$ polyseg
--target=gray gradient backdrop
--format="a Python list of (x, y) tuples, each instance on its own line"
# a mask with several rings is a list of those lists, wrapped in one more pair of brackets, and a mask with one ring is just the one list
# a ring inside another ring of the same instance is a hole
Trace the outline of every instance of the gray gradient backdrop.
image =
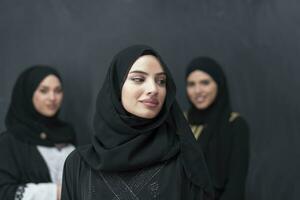
[(56, 66), (63, 76), (65, 87), (65, 100), (61, 114), (64, 119), (74, 123), (81, 144), (88, 144), (92, 129), (91, 125), (94, 109), (95, 99), (113, 55), (119, 50), (132, 44), (142, 43), (151, 45), (159, 51), (172, 71), (178, 87), (178, 99), (183, 108), (187, 109), (184, 87), (184, 69), (189, 60), (198, 55), (205, 55), (214, 57), (223, 65), (228, 77), (232, 100), (234, 109), (242, 114), (249, 122), (251, 129), (251, 155), (249, 173), (247, 183), (247, 200), (295, 200), (300, 198), (300, 164), (299, 129), (300, 110), (298, 104), (300, 100), (299, 89), (300, 83), (299, 74), (300, 38), (300, 0), (192, 0), (188, 1), (172, 0), (28, 0), (0, 0), (0, 131), (5, 131), (4, 120), (10, 99), (11, 90), (18, 74), (28, 66), (39, 63)]

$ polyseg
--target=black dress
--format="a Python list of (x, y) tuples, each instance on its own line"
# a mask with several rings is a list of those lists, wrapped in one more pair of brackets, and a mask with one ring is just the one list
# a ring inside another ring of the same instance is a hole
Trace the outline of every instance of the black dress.
[(187, 67), (186, 72), (186, 80), (192, 72), (199, 70), (205, 72), (214, 80), (217, 85), (217, 94), (211, 105), (204, 109), (199, 109), (190, 102), (191, 105), (186, 115), (196, 137), (199, 145), (202, 149), (205, 157), (215, 190), (215, 200), (241, 200), (245, 199), (245, 183), (248, 169), (249, 151), (249, 129), (245, 120), (237, 113), (232, 112), (226, 78), (221, 66), (214, 60), (208, 57), (199, 57), (192, 60)]
[(27, 183), (44, 183), (51, 182), (51, 180), (47, 165), (40, 154), (35, 145), (32, 145), (28, 143), (22, 142), (17, 139), (15, 139), (13, 135), (9, 133), (2, 133), (0, 136), (0, 194), (0, 199), (10, 200), (14, 200), (15, 198), (16, 191), (19, 186), (23, 186)]
[[(222, 137), (222, 152), (221, 156), (223, 157), (222, 161), (216, 159), (215, 153), (218, 151), (215, 144), (213, 143), (217, 143), (216, 138), (212, 138), (207, 146), (204, 151), (204, 153), (209, 170), (212, 175), (216, 179), (216, 171), (220, 170), (221, 167), (226, 172), (224, 180), (224, 184), (215, 184), (216, 198), (222, 200), (239, 200), (244, 199), (245, 188), (245, 184), (247, 173), (248, 168), (249, 150), (249, 129), (246, 121), (240, 116), (236, 116), (229, 119), (229, 129), (226, 133), (226, 136)], [(199, 135), (198, 141), (200, 144), (201, 136), (206, 137), (201, 134), (205, 134), (205, 128), (202, 129), (203, 125), (195, 126), (190, 127), (194, 130), (194, 135)], [(215, 183), (219, 183), (216, 180)], [(222, 165), (219, 163), (222, 162)]]
[[(198, 200), (205, 199), (205, 195), (201, 189), (192, 184), (187, 177), (181, 163), (181, 159), (179, 155), (170, 160), (162, 163), (137, 170), (117, 173), (113, 172), (108, 172), (92, 169), (81, 157), (76, 149), (67, 159), (64, 171), (64, 183), (63, 187), (62, 200), (88, 200), (101, 199), (105, 200), (120, 199), (141, 199), (145, 200), (166, 199), (178, 200), (189, 199), (193, 199)], [(90, 146), (81, 148), (91, 148)]]
[(0, 135), (0, 200), (14, 200), (17, 190), (31, 183), (50, 183), (51, 179), (48, 167), (41, 154), (38, 150), (36, 146), (53, 147), (57, 144), (75, 144), (75, 132), (72, 126), (65, 122), (60, 120), (58, 116), (59, 112), (55, 113), (55, 115), (51, 117), (44, 116), (36, 110), (33, 104), (32, 98), (39, 85), (47, 76), (52, 75), (56, 76), (62, 84), (60, 76), (54, 68), (47, 66), (32, 66), (21, 73), (16, 82), (13, 89), (10, 105), (5, 120), (7, 131)]

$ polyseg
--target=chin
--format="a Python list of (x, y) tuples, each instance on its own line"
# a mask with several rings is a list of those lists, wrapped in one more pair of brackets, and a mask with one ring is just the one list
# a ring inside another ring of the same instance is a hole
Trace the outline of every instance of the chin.
[(156, 115), (152, 115), (148, 114), (146, 115), (142, 115), (139, 117), (147, 119), (152, 119), (156, 117)]
[(208, 108), (208, 105), (196, 105), (195, 107), (199, 110), (204, 110)]
[(139, 116), (138, 114), (139, 117), (147, 119), (151, 119), (155, 118), (158, 114), (157, 112), (147, 112), (143, 113), (142, 112)]
[(51, 117), (56, 116), (54, 115), (58, 112), (45, 112), (40, 114), (44, 115), (46, 117)]

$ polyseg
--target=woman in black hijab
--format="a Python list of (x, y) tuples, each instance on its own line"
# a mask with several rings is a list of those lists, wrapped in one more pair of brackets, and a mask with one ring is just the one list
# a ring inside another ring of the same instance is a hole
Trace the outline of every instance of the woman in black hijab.
[(188, 200), (193, 199), (209, 199), (211, 192), (210, 181), (203, 156), (184, 117), (175, 100), (175, 86), (170, 73), (158, 53), (150, 47), (142, 45), (136, 45), (127, 48), (116, 55), (111, 64), (102, 87), (98, 95), (94, 123), (95, 133), (91, 145), (76, 150), (68, 157), (65, 165), (62, 192), (62, 200), (122, 199), (170, 199), (175, 200), (184, 199)]
[(215, 195), (217, 200), (244, 200), (245, 181), (247, 173), (249, 154), (249, 131), (246, 121), (237, 113), (232, 112), (226, 80), (224, 73), (219, 64), (213, 59), (206, 57), (198, 57), (191, 61), (186, 70), (186, 85), (187, 93), (191, 106), (186, 115), (196, 139), (203, 150), (212, 179), (215, 190)]
[(62, 79), (56, 70), (51, 67), (45, 66), (33, 66), (24, 71), (18, 78), (14, 86), (8, 112), (5, 121), (7, 131), (0, 135), (0, 199), (11, 200), (55, 200), (60, 199), (62, 172), (64, 161), (68, 154), (74, 149), (75, 136), (73, 127), (57, 118), (63, 97)]

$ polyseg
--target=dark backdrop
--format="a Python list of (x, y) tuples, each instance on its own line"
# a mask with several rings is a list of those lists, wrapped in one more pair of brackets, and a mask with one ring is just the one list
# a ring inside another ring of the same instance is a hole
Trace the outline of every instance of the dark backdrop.
[(247, 119), (251, 128), (251, 155), (249, 173), (247, 183), (247, 200), (269, 199), (273, 200), (300, 199), (300, 167), (299, 126), (300, 112), (298, 104), (300, 100), (299, 88), (300, 84), (299, 74), (300, 38), (300, 0), (192, 0), (188, 1), (174, 0), (34, 0), (0, 0), (0, 131), (6, 130), (3, 123), (10, 99), (12, 87), (19, 73), (30, 65), (40, 63), (56, 66), (62, 74), (65, 87), (65, 100), (61, 114), (64, 119), (74, 123), (81, 144), (87, 144), (92, 131), (91, 124), (95, 99), (110, 61), (115, 53), (128, 45), (142, 43), (151, 45), (160, 52), (174, 75), (178, 88), (178, 98), (183, 108), (187, 108), (184, 87), (184, 68), (191, 58), (200, 55), (214, 56), (223, 66), (228, 76), (233, 107)]

